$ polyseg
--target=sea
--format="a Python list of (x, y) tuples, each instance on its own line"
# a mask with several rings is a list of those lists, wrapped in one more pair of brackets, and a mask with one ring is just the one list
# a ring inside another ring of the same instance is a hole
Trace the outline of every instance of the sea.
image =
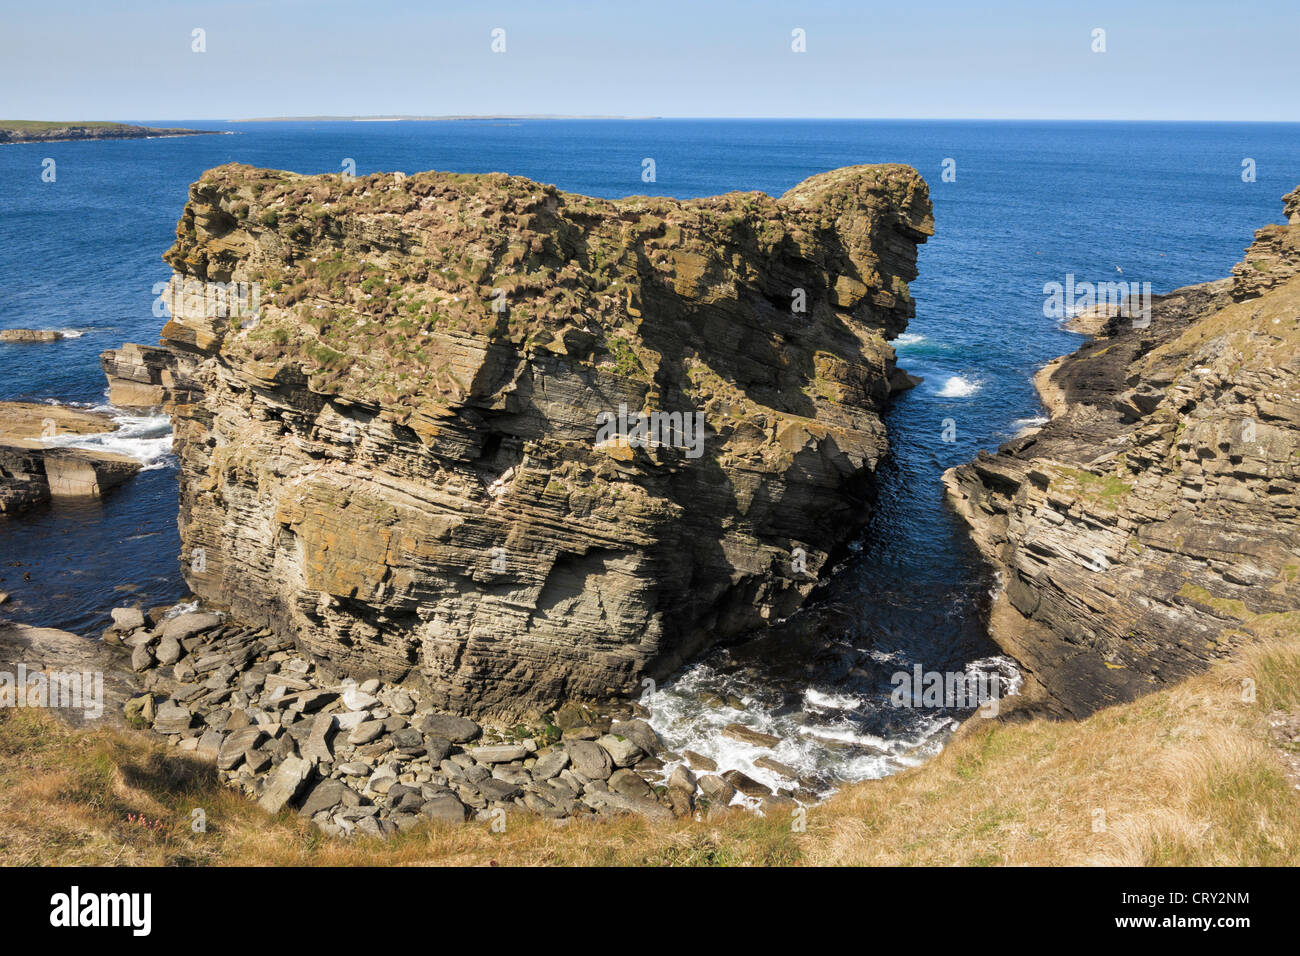
[[(0, 328), (51, 328), (67, 337), (49, 345), (0, 344), (0, 398), (101, 408), (115, 417), (117, 429), (86, 441), (139, 457), (145, 470), (102, 501), (46, 508), (0, 521), (0, 590), (12, 596), (0, 615), (97, 638), (114, 606), (173, 603), (187, 595), (179, 570), (176, 470), (167, 419), (108, 407), (99, 353), (126, 342), (155, 343), (165, 318), (155, 309), (156, 285), (170, 274), (163, 261), (191, 184), (208, 168), (230, 161), (307, 173), (444, 170), (469, 173), (502, 171), (603, 198), (642, 194), (689, 198), (747, 189), (779, 195), (810, 175), (855, 163), (901, 162), (914, 166), (929, 182), (937, 233), (920, 251), (916, 317), (895, 343), (900, 365), (924, 381), (895, 399), (886, 415), (892, 451), (879, 473), (879, 505), (872, 523), (815, 595), (816, 623), (713, 652), (642, 697), (655, 727), (674, 751), (690, 750), (777, 787), (790, 781), (756, 762), (765, 754), (797, 772), (808, 788), (826, 793), (847, 781), (882, 777), (936, 754), (971, 707), (914, 706), (915, 674), (996, 675), (1003, 694), (1015, 692), (1020, 675), (987, 637), (983, 616), (1000, 583), (979, 558), (943, 497), (941, 473), (1045, 420), (1030, 378), (1042, 365), (1081, 342), (1045, 304), (1052, 283), (1148, 283), (1155, 294), (1228, 275), (1259, 226), (1282, 220), (1280, 196), (1300, 183), (1300, 124), (803, 120), (464, 120), (421, 122), (227, 122), (138, 119), (136, 123), (212, 130), (222, 135), (0, 146)], [(771, 751), (721, 734), (734, 721), (781, 738)]]

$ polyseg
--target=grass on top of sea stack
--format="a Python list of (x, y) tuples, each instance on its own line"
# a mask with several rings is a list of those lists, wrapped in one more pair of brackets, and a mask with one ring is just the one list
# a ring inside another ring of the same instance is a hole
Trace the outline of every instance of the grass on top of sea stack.
[[(789, 818), (763, 819), (735, 809), (709, 820), (656, 825), (634, 818), (558, 826), (529, 814), (510, 815), (505, 833), (492, 833), (486, 824), (428, 825), (391, 838), (329, 839), (291, 811), (270, 819), (251, 801), (218, 783), (212, 767), (172, 752), (142, 731), (71, 731), (44, 712), (0, 709), (0, 858), (10, 865), (98, 864), (415, 865), (782, 865), (793, 864), (1080, 865), (1296, 865), (1300, 860), (1300, 747), (1294, 740), (1300, 720), (1300, 641), (1290, 620), (1286, 633), (1175, 687), (1097, 713), (1083, 721), (990, 722), (970, 725), (942, 754), (925, 765), (887, 779), (850, 786), (822, 806), (808, 808), (806, 832), (793, 832)], [(206, 811), (206, 833), (190, 829), (195, 807)], [(1255, 701), (1243, 700), (1243, 680), (1254, 681)]]

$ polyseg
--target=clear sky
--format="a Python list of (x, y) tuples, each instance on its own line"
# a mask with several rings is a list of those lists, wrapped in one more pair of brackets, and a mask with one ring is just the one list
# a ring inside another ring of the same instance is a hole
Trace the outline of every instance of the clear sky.
[[(1127, 2), (963, 2), (911, 0), (781, 3), (768, 0), (523, 0), (462, 0), (456, 3), (367, 0), (81, 0), (0, 0), (0, 118), (151, 121), (304, 115), (603, 114), (647, 116), (1007, 118), (1300, 121), (1300, 0), (1131, 0)], [(191, 52), (193, 29), (205, 30), (206, 53)], [(805, 30), (806, 53), (792, 52), (792, 30)], [(505, 30), (505, 53), (490, 49), (495, 28)], [(1093, 52), (1095, 29), (1105, 30), (1105, 53)]]

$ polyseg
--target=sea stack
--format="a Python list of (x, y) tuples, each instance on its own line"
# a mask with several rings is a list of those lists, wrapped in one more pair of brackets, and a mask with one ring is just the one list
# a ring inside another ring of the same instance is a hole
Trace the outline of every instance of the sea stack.
[(668, 676), (693, 654), (791, 614), (871, 511), (874, 469), (888, 446), (880, 413), (893, 388), (904, 386), (890, 343), (915, 312), (906, 284), (916, 276), (917, 245), (934, 232), (928, 190), (914, 169), (897, 165), (849, 167), (809, 178), (778, 199), (749, 192), (685, 201), (660, 198), (594, 199), (512, 176), (437, 173), (308, 176), (228, 164), (195, 182), (166, 261), (175, 269), (162, 355), (141, 352), (106, 360), (122, 379), (161, 389), (176, 432), (184, 574), (196, 594), (250, 625), (267, 626), (339, 675), (416, 682), (435, 708), (476, 716), (528, 716), (569, 700), (639, 695), (643, 678)]

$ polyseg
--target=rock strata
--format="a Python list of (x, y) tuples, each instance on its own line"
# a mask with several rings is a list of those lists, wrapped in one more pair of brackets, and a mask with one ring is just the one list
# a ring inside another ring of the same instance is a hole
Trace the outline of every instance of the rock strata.
[(116, 426), (109, 416), (58, 406), (34, 403), (0, 402), (0, 517), (60, 498), (98, 497), (121, 484), (140, 470), (140, 463), (128, 456), (102, 450), (49, 445), (45, 439), (113, 431)]
[(948, 491), (984, 554), (1000, 570), (1005, 587), (993, 611), (992, 635), (1027, 671), (1025, 694), (1050, 712), (1078, 716), (1178, 680), (1231, 653), (1239, 644), (1298, 627), (1300, 602), (1300, 417), (1300, 195), (1300, 189), (1285, 197), (1288, 224), (1264, 227), (1231, 278), (1157, 296), (1148, 328), (1116, 315), (1106, 320), (1089, 343), (1045, 370), (1039, 383), (1054, 416), (1043, 428), (945, 474)]
[[(224, 166), (195, 183), (167, 260), (175, 271), (163, 352), (129, 347), (104, 357), (111, 383), (145, 403), (161, 397), (173, 419), (181, 489), (180, 523), (190, 588), (238, 620), (294, 642), (312, 660), (355, 678), (407, 683), (439, 711), (474, 717), (535, 715), (569, 700), (639, 695), (642, 677), (664, 677), (703, 649), (791, 614), (871, 509), (874, 470), (887, 445), (879, 414), (892, 389), (906, 387), (889, 344), (915, 310), (906, 287), (932, 223), (926, 184), (907, 166), (851, 167), (812, 177), (778, 199), (751, 192), (687, 201), (640, 197), (606, 202), (505, 175), (315, 176)], [(678, 415), (651, 443), (625, 432), (599, 437), (601, 416)], [(212, 286), (261, 290), (255, 317), (214, 309), (205, 290)]]

